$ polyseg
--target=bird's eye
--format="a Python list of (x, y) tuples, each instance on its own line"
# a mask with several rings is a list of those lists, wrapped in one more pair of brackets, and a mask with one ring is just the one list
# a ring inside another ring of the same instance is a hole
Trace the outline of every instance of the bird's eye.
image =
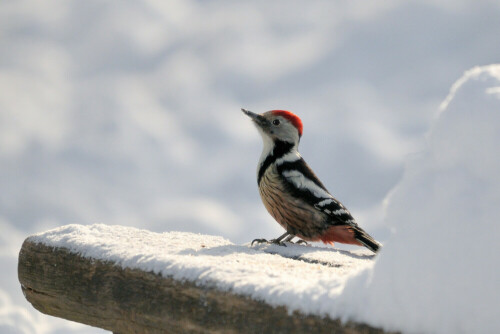
[(278, 126), (280, 123), (279, 119), (274, 119), (276, 120), (273, 120), (272, 124), (276, 126)]

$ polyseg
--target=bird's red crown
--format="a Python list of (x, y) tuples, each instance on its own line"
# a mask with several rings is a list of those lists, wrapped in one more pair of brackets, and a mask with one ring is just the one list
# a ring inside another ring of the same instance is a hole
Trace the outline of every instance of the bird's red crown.
[(293, 113), (289, 111), (283, 110), (273, 110), (272, 113), (277, 116), (281, 116), (286, 119), (290, 121), (297, 129), (299, 133), (299, 136), (302, 136), (303, 129), (303, 125), (301, 120), (298, 116)]

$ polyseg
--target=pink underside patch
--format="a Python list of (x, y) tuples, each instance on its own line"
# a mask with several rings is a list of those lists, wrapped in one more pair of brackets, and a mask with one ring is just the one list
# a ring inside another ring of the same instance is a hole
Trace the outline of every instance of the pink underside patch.
[(359, 245), (360, 247), (362, 244), (354, 238), (354, 232), (350, 226), (344, 225), (339, 226), (333, 226), (328, 229), (319, 239), (326, 244), (330, 244), (332, 245), (336, 242), (347, 244)]

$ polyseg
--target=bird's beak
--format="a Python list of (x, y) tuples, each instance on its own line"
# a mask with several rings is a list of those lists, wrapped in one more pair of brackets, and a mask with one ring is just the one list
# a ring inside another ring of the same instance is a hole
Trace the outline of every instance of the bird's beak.
[(261, 115), (259, 114), (254, 113), (248, 110), (241, 108), (242, 112), (244, 113), (252, 119), (255, 123), (261, 127), (265, 127), (269, 125), (269, 121)]

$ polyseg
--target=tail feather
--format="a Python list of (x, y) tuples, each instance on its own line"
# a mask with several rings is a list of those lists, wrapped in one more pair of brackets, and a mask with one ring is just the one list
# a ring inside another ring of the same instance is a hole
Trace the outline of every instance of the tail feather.
[(367, 248), (371, 250), (372, 252), (376, 253), (380, 250), (381, 246), (382, 245), (378, 242), (361, 228), (357, 226), (353, 227), (354, 235), (355, 233), (354, 238)]
[(381, 247), (381, 244), (374, 239), (360, 227), (356, 225), (335, 225), (330, 227), (317, 239), (305, 239), (313, 241), (320, 240), (326, 244), (330, 244), (332, 245), (336, 242), (347, 244), (351, 244), (355, 245), (364, 246), (369, 249), (375, 253), (377, 253)]

